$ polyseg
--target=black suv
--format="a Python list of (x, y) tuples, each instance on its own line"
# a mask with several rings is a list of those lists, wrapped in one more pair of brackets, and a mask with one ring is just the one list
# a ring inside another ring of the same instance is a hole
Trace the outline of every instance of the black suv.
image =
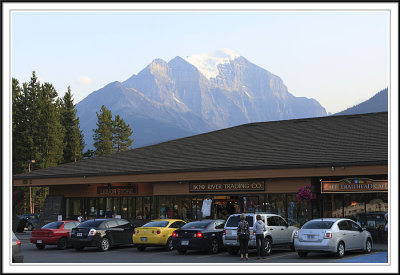
[(133, 244), (132, 237), (135, 228), (129, 221), (122, 219), (96, 219), (83, 222), (71, 230), (71, 239), (73, 247), (77, 250), (82, 250), (86, 247), (98, 247), (102, 251), (107, 251), (112, 246)]

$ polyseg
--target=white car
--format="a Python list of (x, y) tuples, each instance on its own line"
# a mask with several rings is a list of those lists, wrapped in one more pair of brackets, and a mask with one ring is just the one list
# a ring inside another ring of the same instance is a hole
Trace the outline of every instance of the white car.
[(321, 218), (308, 221), (302, 227), (302, 228), (295, 233), (295, 239), (294, 243), (295, 249), (300, 257), (306, 257), (309, 252), (328, 252), (335, 253), (337, 257), (344, 257), (345, 251), (354, 250), (361, 250), (367, 253), (371, 252), (373, 244), (371, 234), (352, 220), (344, 218)]
[[(267, 230), (264, 234), (265, 238), (265, 255), (267, 256), (272, 252), (272, 247), (279, 246), (286, 246), (294, 250), (293, 242), (294, 234), (298, 229), (297, 227), (291, 226), (280, 216), (275, 214), (261, 213), (245, 213), (247, 222), (249, 223), (250, 229), (250, 233), (252, 233), (253, 227), (256, 221), (256, 216), (261, 215), (263, 222), (267, 225)], [(229, 216), (225, 225), (223, 233), (223, 243), (229, 254), (234, 255), (238, 253), (240, 246), (237, 240), (237, 229), (241, 214), (234, 214)], [(249, 248), (256, 248), (255, 235), (251, 234), (249, 242)]]

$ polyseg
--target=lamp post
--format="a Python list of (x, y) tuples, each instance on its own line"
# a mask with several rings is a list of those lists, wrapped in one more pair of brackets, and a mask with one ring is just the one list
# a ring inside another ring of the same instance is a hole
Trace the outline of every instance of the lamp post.
[[(30, 213), (33, 214), (33, 210), (32, 195), (32, 188), (33, 187), (29, 186), (30, 200)], [(28, 173), (30, 173), (31, 172), (30, 167), (31, 164), (35, 163), (35, 160), (29, 160), (28, 163)]]

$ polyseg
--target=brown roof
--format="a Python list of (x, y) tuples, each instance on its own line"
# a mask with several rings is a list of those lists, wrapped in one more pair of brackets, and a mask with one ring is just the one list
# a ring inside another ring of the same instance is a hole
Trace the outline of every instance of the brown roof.
[(112, 175), (154, 173), (248, 169), (300, 168), (330, 166), (357, 165), (388, 165), (388, 112), (364, 114), (310, 118), (245, 124), (238, 126), (175, 140), (105, 156), (88, 159), (38, 170), (23, 174), (15, 175), (13, 179), (37, 178)]

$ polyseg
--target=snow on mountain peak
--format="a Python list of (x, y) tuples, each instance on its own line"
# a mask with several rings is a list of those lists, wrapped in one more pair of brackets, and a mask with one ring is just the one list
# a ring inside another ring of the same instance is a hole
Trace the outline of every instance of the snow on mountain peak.
[(197, 67), (200, 72), (209, 79), (218, 75), (218, 65), (228, 63), (233, 60), (240, 56), (239, 54), (232, 50), (224, 48), (226, 49), (219, 50), (209, 54), (203, 54), (187, 56), (185, 59), (188, 62)]

